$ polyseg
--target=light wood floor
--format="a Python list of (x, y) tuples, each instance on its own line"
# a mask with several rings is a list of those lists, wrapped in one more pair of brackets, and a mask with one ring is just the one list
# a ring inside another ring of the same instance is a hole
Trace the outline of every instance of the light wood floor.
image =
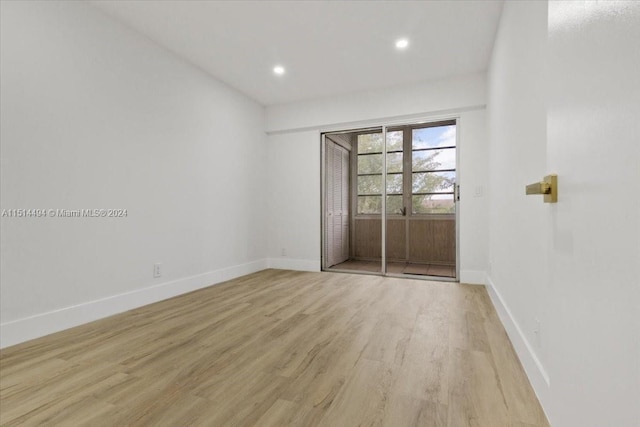
[(395, 426), (507, 426), (528, 427), (548, 425), (541, 409), (483, 287), (361, 275), (267, 270), (0, 351), (0, 425), (124, 426), (129, 425), (178, 426)]

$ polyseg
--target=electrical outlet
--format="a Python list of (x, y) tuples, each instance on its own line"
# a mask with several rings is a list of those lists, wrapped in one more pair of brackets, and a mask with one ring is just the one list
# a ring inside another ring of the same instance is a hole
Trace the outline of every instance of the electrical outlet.
[(155, 263), (153, 269), (153, 277), (156, 278), (161, 277), (162, 273), (162, 264), (160, 263)]
[(284, 257), (288, 254), (287, 253), (286, 248), (282, 248), (281, 251), (281, 256)]
[(482, 197), (483, 195), (483, 186), (476, 186), (474, 189), (474, 196), (477, 197)]

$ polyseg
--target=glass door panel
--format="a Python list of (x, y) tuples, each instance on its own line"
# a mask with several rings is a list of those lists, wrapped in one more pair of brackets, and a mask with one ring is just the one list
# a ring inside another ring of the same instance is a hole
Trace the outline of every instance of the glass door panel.
[(386, 189), (387, 193), (386, 197), (385, 234), (385, 270), (387, 274), (403, 274), (406, 259), (407, 217), (407, 197), (406, 193), (407, 185), (406, 173), (408, 164), (405, 154), (405, 130), (401, 128), (386, 128)]
[(353, 246), (352, 258), (354, 269), (369, 272), (382, 273), (382, 216), (384, 189), (383, 165), (384, 161), (383, 131), (381, 127), (353, 133), (353, 143), (355, 156), (353, 169), (355, 201), (352, 238)]
[(408, 195), (407, 234), (407, 264), (404, 273), (409, 274), (454, 279), (457, 275), (456, 224), (457, 154), (456, 125), (455, 121), (411, 126), (408, 135), (409, 140), (405, 146), (409, 162), (409, 175), (410, 191)]

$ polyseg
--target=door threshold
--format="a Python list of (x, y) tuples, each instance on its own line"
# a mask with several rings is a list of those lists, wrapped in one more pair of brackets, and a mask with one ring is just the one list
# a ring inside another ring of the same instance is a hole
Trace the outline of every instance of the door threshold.
[(380, 272), (373, 272), (360, 270), (356, 270), (336, 269), (329, 268), (320, 271), (324, 272), (335, 273), (365, 275), (385, 277), (396, 278), (419, 280), (430, 281), (445, 282), (454, 283), (459, 283), (459, 280), (457, 278), (438, 276), (417, 275), (407, 274), (396, 274), (390, 273), (384, 274)]
[(438, 276), (418, 275), (408, 274), (402, 274), (386, 273), (385, 277), (401, 278), (418, 280), (433, 281), (445, 282), (456, 283), (460, 281), (456, 278), (452, 277)]

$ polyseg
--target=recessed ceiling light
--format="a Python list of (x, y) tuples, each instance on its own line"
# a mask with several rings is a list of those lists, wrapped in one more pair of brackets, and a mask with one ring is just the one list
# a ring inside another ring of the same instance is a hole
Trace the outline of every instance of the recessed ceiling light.
[(273, 72), (278, 75), (283, 75), (285, 72), (285, 70), (283, 66), (278, 65), (273, 68)]
[(408, 47), (409, 43), (408, 39), (404, 38), (403, 38), (396, 41), (395, 45), (397, 49), (405, 49)]

